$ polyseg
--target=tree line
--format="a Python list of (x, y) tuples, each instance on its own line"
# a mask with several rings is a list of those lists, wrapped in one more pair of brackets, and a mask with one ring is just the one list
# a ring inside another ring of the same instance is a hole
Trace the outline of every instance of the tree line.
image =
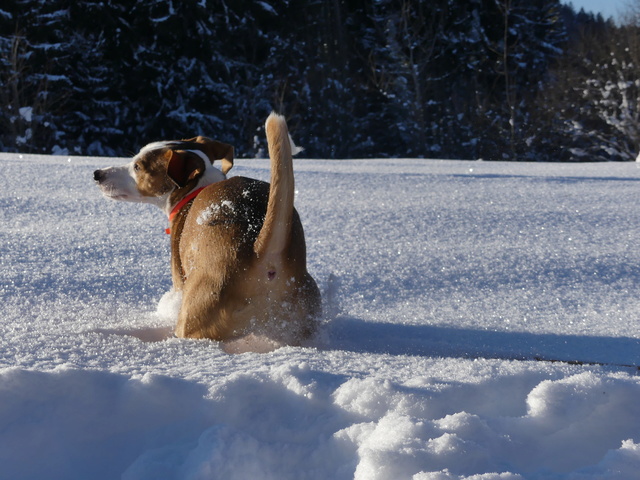
[(286, 114), (294, 139), (306, 148), (306, 156), (324, 158), (416, 157), (532, 161), (583, 161), (636, 160), (640, 141), (640, 24), (632, 14), (619, 23), (561, 4), (559, 0), (236, 0), (7, 0), (0, 8), (0, 150), (21, 152), (128, 156), (149, 141), (192, 137), (201, 134), (234, 144), (239, 157), (265, 155), (263, 121), (272, 109)]

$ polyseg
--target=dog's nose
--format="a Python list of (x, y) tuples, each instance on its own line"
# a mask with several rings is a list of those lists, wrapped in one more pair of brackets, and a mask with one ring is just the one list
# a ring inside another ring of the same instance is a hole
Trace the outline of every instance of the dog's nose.
[(104, 178), (105, 175), (103, 170), (95, 170), (94, 173), (94, 180), (97, 182), (101, 182)]

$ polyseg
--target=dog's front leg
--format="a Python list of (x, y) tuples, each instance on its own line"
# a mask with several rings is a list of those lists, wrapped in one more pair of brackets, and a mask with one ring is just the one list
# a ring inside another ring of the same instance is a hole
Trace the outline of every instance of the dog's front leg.
[(185, 273), (182, 261), (180, 249), (181, 243), (182, 233), (185, 221), (185, 215), (179, 214), (172, 223), (170, 228), (171, 234), (171, 271), (173, 287), (175, 291), (182, 291), (185, 277)]
[(171, 244), (171, 272), (173, 287), (174, 291), (182, 291), (184, 283), (184, 272), (180, 256), (179, 247), (179, 241), (172, 239)]

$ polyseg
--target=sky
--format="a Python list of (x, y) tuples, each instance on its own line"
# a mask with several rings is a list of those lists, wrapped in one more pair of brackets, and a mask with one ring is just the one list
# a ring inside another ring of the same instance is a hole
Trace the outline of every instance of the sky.
[(610, 17), (617, 18), (619, 14), (625, 10), (627, 6), (632, 0), (566, 0), (565, 3), (573, 5), (578, 12), (583, 7), (587, 11), (591, 11), (595, 13), (601, 13), (605, 18)]

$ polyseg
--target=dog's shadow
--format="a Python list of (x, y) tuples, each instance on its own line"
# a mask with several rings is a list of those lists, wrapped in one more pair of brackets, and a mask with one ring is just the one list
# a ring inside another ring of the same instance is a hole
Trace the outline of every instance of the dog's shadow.
[(486, 331), (427, 325), (409, 325), (374, 322), (343, 316), (337, 316), (323, 326), (323, 340), (320, 349), (349, 351), (360, 353), (436, 357), (482, 358), (555, 361), (582, 364), (591, 364), (640, 369), (640, 339), (625, 337), (601, 337), (527, 333), (522, 332)]
[[(367, 321), (353, 317), (337, 316), (323, 324), (317, 337), (306, 345), (322, 351), (344, 351), (365, 354), (454, 358), (483, 358), (513, 360), (535, 360), (600, 365), (640, 370), (640, 339), (625, 337), (599, 337), (474, 330), (440, 326), (395, 324)], [(96, 333), (133, 337), (143, 342), (159, 342), (175, 338), (173, 326), (102, 329), (92, 330)], [(267, 353), (278, 349), (280, 345), (258, 338), (221, 344), (221, 349), (227, 353)]]

